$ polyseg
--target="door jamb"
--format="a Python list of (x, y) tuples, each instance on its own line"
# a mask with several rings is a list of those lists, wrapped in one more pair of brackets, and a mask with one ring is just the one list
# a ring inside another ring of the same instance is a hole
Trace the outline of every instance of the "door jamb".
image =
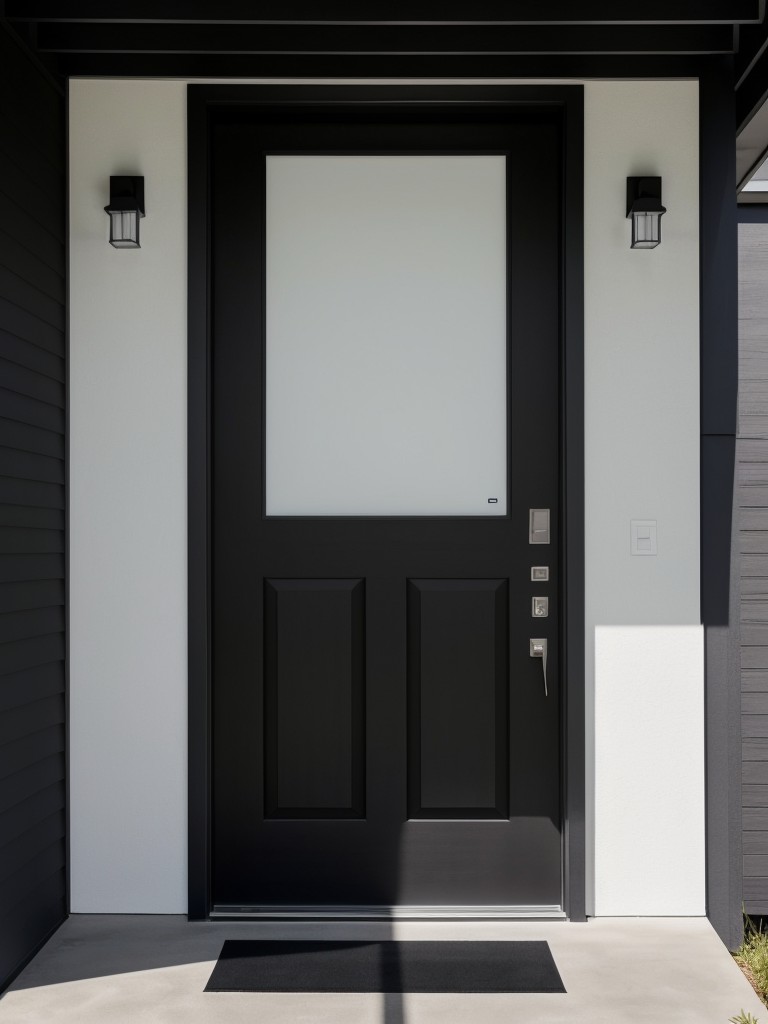
[(188, 797), (188, 919), (207, 920), (211, 913), (211, 606), (210, 337), (211, 333), (209, 185), (210, 179), (210, 127), (216, 111), (240, 105), (353, 104), (358, 106), (390, 104), (465, 105), (469, 108), (532, 107), (559, 110), (562, 128), (562, 200), (561, 295), (561, 496), (564, 526), (561, 539), (563, 625), (560, 633), (565, 696), (563, 726), (563, 887), (564, 909), (570, 921), (586, 920), (584, 625), (584, 425), (583, 86), (454, 86), (407, 85), (379, 86), (351, 84), (340, 86), (224, 86), (188, 85), (188, 622), (189, 690), (188, 733), (189, 782)]

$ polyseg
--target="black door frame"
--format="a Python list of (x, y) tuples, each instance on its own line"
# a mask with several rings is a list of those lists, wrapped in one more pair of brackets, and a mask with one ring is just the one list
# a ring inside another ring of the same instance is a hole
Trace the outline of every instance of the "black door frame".
[(468, 114), (492, 108), (535, 108), (558, 112), (561, 125), (562, 194), (561, 317), (561, 495), (564, 523), (561, 540), (562, 604), (561, 656), (565, 683), (563, 781), (564, 811), (563, 833), (564, 909), (570, 921), (586, 920), (584, 628), (584, 539), (583, 86), (350, 86), (188, 86), (188, 499), (189, 685), (188, 738), (189, 778), (188, 830), (189, 846), (189, 919), (208, 919), (211, 908), (211, 550), (210, 359), (211, 317), (210, 294), (209, 149), (210, 127), (216, 116), (235, 106), (338, 105), (372, 106), (439, 105), (466, 106)]

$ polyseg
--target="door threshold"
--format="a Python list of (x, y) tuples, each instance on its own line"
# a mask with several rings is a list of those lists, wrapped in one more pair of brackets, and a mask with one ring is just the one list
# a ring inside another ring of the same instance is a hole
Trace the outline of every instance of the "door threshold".
[(351, 919), (362, 920), (486, 920), (490, 919), (517, 920), (566, 920), (566, 915), (561, 906), (278, 906), (215, 905), (208, 917), (217, 920), (347, 920)]

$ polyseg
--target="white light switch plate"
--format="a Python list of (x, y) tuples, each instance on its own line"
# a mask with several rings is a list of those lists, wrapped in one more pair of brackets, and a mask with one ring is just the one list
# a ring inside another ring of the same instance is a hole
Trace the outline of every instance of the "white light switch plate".
[(631, 555), (657, 555), (657, 520), (631, 520)]

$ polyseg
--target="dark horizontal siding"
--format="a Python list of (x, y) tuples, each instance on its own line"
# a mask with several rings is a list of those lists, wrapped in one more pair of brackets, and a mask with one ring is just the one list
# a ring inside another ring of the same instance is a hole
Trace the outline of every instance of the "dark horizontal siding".
[(62, 580), (40, 580), (18, 582), (7, 584), (0, 584), (0, 613), (35, 608), (44, 608), (63, 604), (64, 598), (64, 588)]
[[(3, 837), (12, 834), (11, 827), (6, 831), (5, 818), (13, 818), (19, 806), (37, 798), (38, 794), (52, 786), (64, 783), (62, 768), (62, 759), (59, 753), (54, 753), (44, 759), (0, 779), (0, 815), (3, 821)], [(4, 922), (4, 927), (15, 922)]]
[(64, 815), (65, 809), (65, 788), (63, 783), (57, 783), (39, 790), (35, 795), (7, 809), (5, 819), (8, 827), (7, 836), (7, 843), (14, 843), (26, 836), (30, 830), (39, 828), (41, 824), (55, 815)]
[(768, 224), (740, 224), (739, 231), (739, 428), (737, 443), (737, 491), (738, 495), (741, 580), (742, 799), (743, 897), (746, 911), (755, 915), (768, 913), (768, 296), (764, 287), (768, 271)]
[(0, 416), (0, 445), (22, 451), (45, 455), (63, 460), (65, 452), (64, 437), (57, 432), (8, 419)]
[(4, 139), (0, 137), (0, 159), (6, 159), (12, 162), (27, 178), (34, 185), (44, 191), (55, 191), (58, 187), (58, 172), (56, 166), (52, 163), (37, 149), (32, 147), (30, 142), (25, 148), (17, 148), (13, 151)]
[(11, 582), (19, 582), (35, 580), (64, 579), (64, 556), (59, 553), (31, 555), (27, 553), (21, 554), (0, 555), (0, 583)]
[(62, 693), (29, 702), (11, 710), (7, 710), (0, 720), (0, 744), (12, 742), (17, 738), (29, 736), (38, 731), (60, 725), (64, 716), (64, 702)]
[(6, 673), (3, 678), (3, 686), (0, 692), (0, 713), (4, 713), (19, 706), (61, 694), (60, 667), (57, 660), (19, 670), (14, 673)]
[(14, 204), (9, 196), (0, 190), (0, 221), (3, 225), (3, 230), (16, 242), (29, 248), (40, 261), (55, 271), (63, 262), (64, 247), (61, 240), (51, 233), (35, 218), (18, 206)]
[(19, 526), (23, 525), (29, 528), (63, 529), (64, 521), (64, 514), (62, 509), (50, 509), (43, 507), (31, 507), (15, 504), (0, 504), (0, 525), (7, 526)]
[[(64, 409), (65, 388), (63, 383), (20, 365), (0, 355), (0, 387), (45, 404), (49, 404)], [(0, 319), (3, 314), (3, 303), (0, 298)]]
[(0, 228), (0, 263), (7, 268), (12, 269), (32, 285), (59, 302), (65, 302), (65, 280), (58, 272), (42, 260), (21, 241), (8, 234), (4, 229)]
[(6, 330), (20, 338), (58, 355), (63, 355), (62, 338), (62, 327), (45, 319), (47, 310), (42, 308), (38, 313), (31, 312), (27, 307), (31, 304), (20, 294), (16, 296), (18, 302), (10, 301), (0, 291), (0, 320)]
[(44, 291), (20, 275), (0, 264), (0, 295), (9, 302), (19, 307), (32, 316), (45, 322), (60, 332), (64, 330), (64, 303), (59, 299), (53, 298)]
[[(59, 432), (63, 434), (65, 417), (63, 408), (58, 405), (21, 393), (16, 389), (4, 388), (0, 384), (0, 406), (5, 417), (24, 423)], [(0, 347), (3, 347), (3, 339), (0, 333)], [(8, 366), (13, 365), (9, 360), (5, 362)], [(0, 361), (0, 373), (4, 365)]]
[(25, 553), (63, 552), (63, 539), (61, 530), (47, 530), (36, 528), (19, 528), (5, 527), (0, 534), (0, 553)]
[(64, 610), (62, 605), (8, 612), (0, 615), (0, 644), (5, 644), (13, 641), (55, 634), (64, 631)]
[(54, 661), (63, 661), (65, 654), (65, 645), (63, 632), (56, 632), (43, 636), (16, 640), (0, 645), (0, 674), (7, 672), (16, 672), (26, 667), (32, 667)]
[(3, 338), (3, 345), (6, 361), (10, 362), (63, 383), (65, 379), (65, 368), (63, 358), (13, 335), (5, 334)]
[(37, 481), (64, 484), (64, 464), (61, 458), (38, 455), (14, 448), (0, 447), (0, 475)]
[[(20, 903), (8, 908), (3, 916), (5, 920), (15, 922), (13, 931), (0, 931), (0, 963), (14, 964), (10, 971), (15, 971), (40, 944), (66, 918), (66, 871), (63, 867), (38, 884), (36, 889), (25, 894)], [(17, 959), (20, 950), (26, 950), (21, 959)]]
[(0, 253), (0, 988), (66, 916), (66, 794), (65, 771), (66, 721), (65, 674), (65, 331), (65, 146), (63, 97), (0, 24)]

